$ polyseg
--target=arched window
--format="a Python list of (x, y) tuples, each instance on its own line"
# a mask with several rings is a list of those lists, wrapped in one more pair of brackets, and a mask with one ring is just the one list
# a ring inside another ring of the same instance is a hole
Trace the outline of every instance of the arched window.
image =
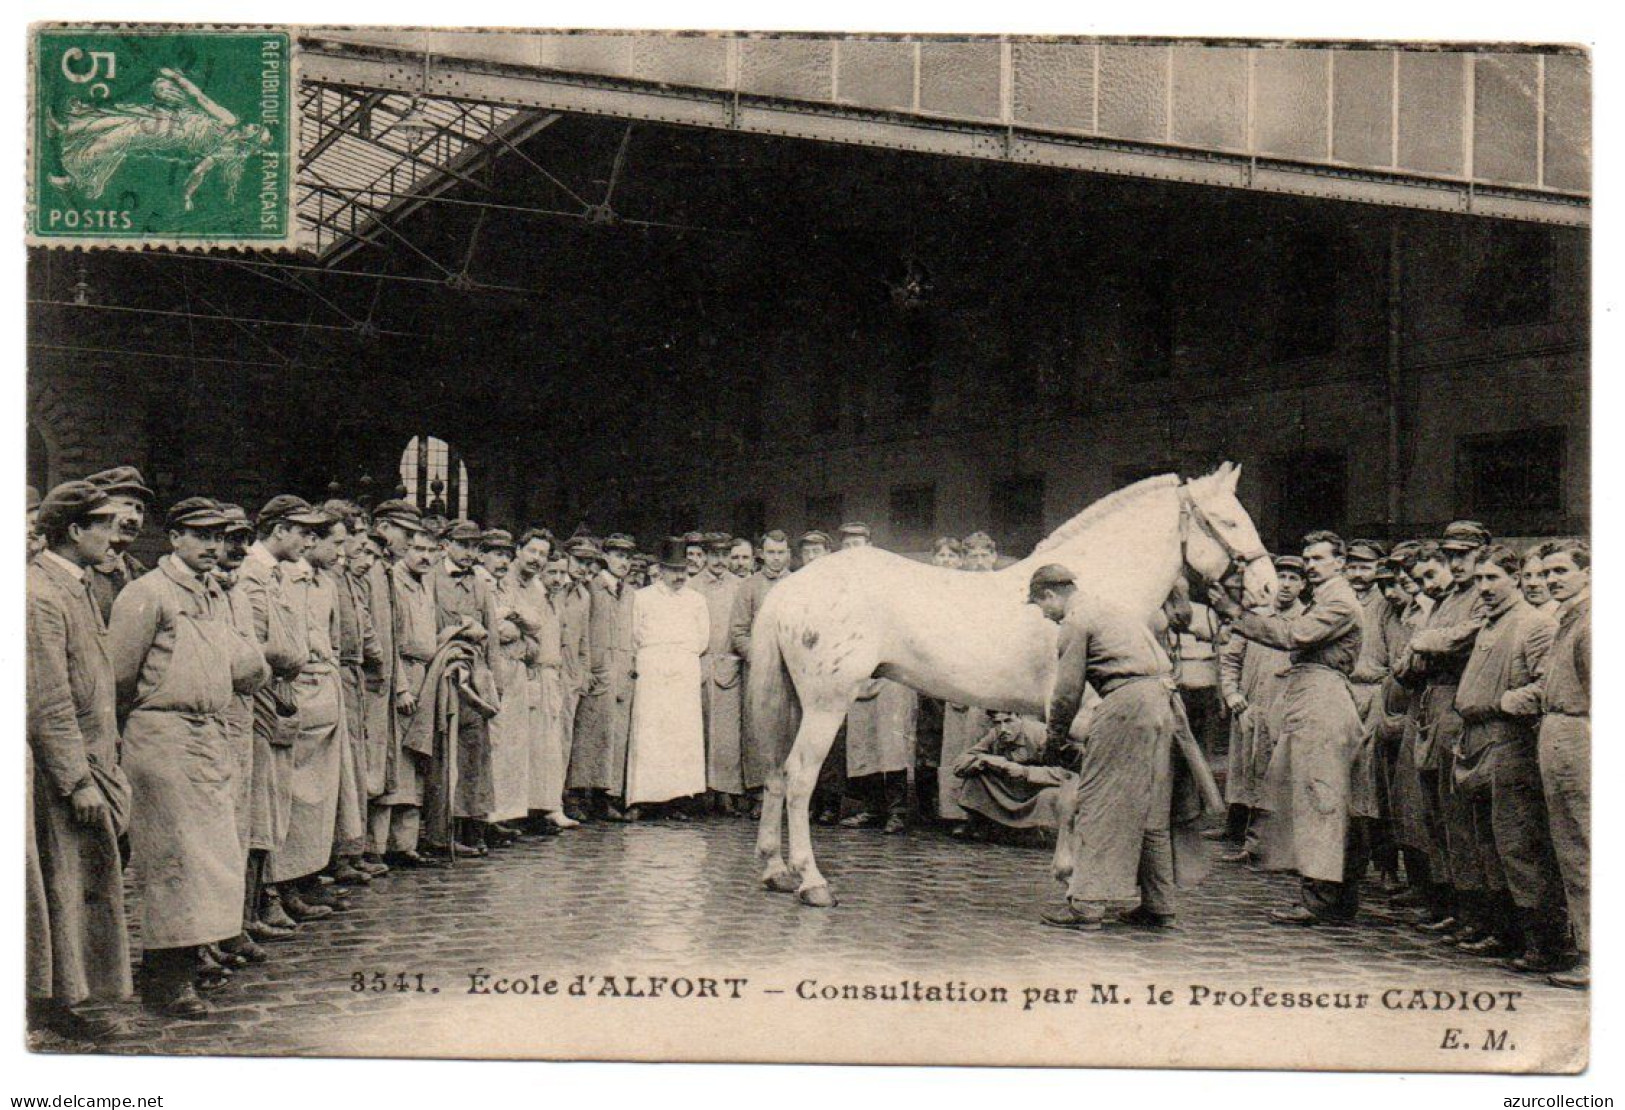
[(427, 514), (437, 514), (452, 518), (466, 517), (468, 513), (469, 489), (467, 468), (457, 452), (441, 439), (430, 436), (413, 436), (403, 453), (400, 466), (401, 481), (406, 491), (405, 497), (416, 504)]

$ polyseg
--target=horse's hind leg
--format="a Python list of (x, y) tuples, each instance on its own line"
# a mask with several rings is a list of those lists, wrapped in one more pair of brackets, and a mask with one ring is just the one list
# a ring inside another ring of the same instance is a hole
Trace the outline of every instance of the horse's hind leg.
[(820, 768), (832, 745), (844, 716), (844, 710), (808, 710), (804, 713), (794, 746), (785, 766), (790, 850), (789, 867), (800, 876), (799, 897), (803, 904), (816, 907), (832, 907), (837, 903), (816, 865), (810, 837), (810, 801)]
[(781, 856), (781, 840), (785, 806), (785, 775), (782, 767), (775, 767), (765, 777), (762, 798), (762, 809), (756, 849), (757, 857), (763, 868), (761, 879), (767, 890), (789, 894), (797, 889), (797, 880), (786, 866)]

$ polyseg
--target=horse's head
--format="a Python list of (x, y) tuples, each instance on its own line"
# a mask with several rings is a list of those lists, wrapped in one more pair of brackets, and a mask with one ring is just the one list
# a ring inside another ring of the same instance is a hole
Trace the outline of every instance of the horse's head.
[(1249, 606), (1265, 605), (1272, 599), (1277, 585), (1274, 567), (1251, 520), (1236, 495), (1241, 467), (1226, 462), (1210, 475), (1187, 482), (1180, 487), (1180, 542), (1186, 566), (1211, 583), (1222, 583), (1240, 572), (1243, 603)]

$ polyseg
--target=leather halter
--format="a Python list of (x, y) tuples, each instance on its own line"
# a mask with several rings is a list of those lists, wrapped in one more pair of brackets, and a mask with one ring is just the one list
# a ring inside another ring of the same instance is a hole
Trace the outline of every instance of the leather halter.
[(1241, 550), (1216, 528), (1203, 510), (1195, 501), (1190, 491), (1188, 482), (1182, 481), (1178, 487), (1180, 507), (1179, 535), (1182, 562), (1188, 567), (1188, 541), (1192, 522), (1226, 554), (1230, 562), (1216, 581), (1224, 581), (1239, 567), (1243, 568), (1257, 561), (1269, 557), (1262, 547), (1251, 553)]

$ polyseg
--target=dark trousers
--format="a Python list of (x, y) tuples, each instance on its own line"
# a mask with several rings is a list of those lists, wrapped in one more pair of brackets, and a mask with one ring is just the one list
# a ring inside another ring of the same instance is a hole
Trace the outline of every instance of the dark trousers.
[(829, 752), (820, 768), (812, 799), (811, 808), (815, 816), (820, 813), (829, 812), (839, 814), (847, 791), (846, 754), (845, 749), (846, 729), (843, 723)]
[(1351, 820), (1345, 842), (1345, 853), (1342, 881), (1338, 882), (1305, 878), (1301, 879), (1301, 896), (1303, 905), (1318, 918), (1328, 921), (1349, 922), (1355, 918), (1359, 907), (1359, 883), (1369, 864), (1369, 850), (1358, 823)]

